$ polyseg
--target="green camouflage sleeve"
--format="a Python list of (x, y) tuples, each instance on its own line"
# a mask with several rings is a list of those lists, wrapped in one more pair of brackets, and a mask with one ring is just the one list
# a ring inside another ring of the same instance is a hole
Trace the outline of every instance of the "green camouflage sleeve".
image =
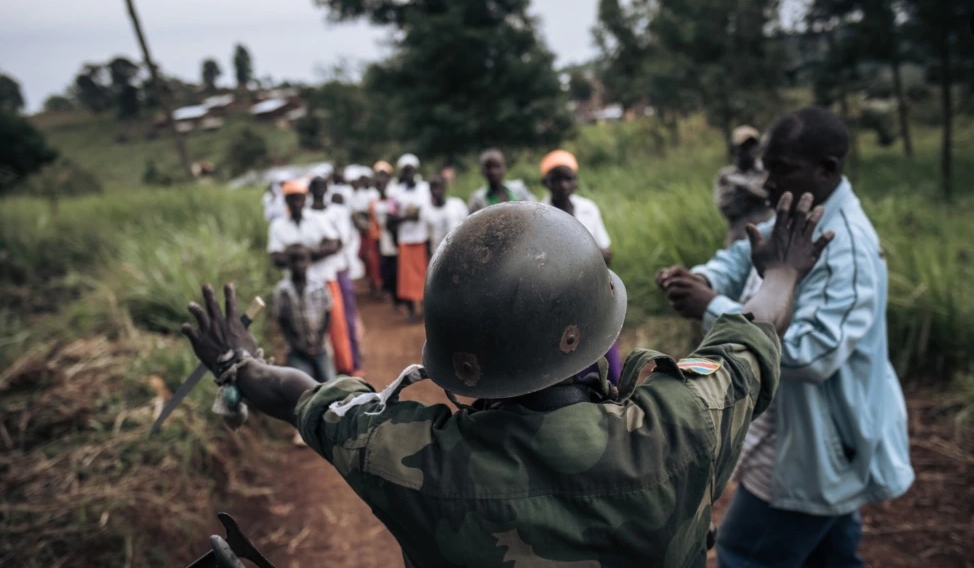
[[(343, 376), (336, 380), (319, 386), (303, 395), (296, 409), (297, 425), (302, 437), (311, 448), (335, 466), (337, 470), (360, 496), (367, 499), (363, 467), (368, 444), (376, 429), (385, 422), (407, 423), (428, 429), (452, 416), (449, 407), (442, 405), (431, 406), (412, 401), (399, 401), (399, 392), (410, 383), (404, 382), (393, 389), (392, 396), (382, 404), (375, 395), (359, 404), (358, 397), (365, 398), (377, 392), (370, 384), (359, 378)], [(344, 409), (333, 409), (334, 403), (344, 403)]]
[(686, 373), (687, 384), (696, 397), (702, 400), (708, 410), (716, 436), (716, 445), (713, 457), (715, 468), (715, 499), (729, 479), (738, 459), (750, 422), (769, 406), (779, 383), (781, 350), (779, 338), (770, 324), (752, 322), (747, 315), (729, 314), (720, 317), (691, 357), (702, 358), (719, 363), (722, 367), (710, 376)]

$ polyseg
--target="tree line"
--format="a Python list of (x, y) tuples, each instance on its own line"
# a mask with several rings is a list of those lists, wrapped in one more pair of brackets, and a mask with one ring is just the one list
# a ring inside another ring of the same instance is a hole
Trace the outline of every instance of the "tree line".
[[(951, 197), (951, 129), (956, 107), (969, 112), (974, 104), (974, 43), (969, 35), (967, 9), (959, 0), (812, 0), (798, 30), (781, 30), (779, 0), (600, 0), (592, 36), (599, 51), (597, 59), (563, 74), (555, 70), (553, 54), (539, 37), (538, 22), (529, 14), (530, 0), (313, 0), (332, 22), (362, 20), (390, 30), (392, 55), (366, 67), (359, 80), (340, 74), (321, 84), (300, 90), (310, 112), (296, 124), (301, 146), (323, 150), (341, 160), (365, 160), (388, 146), (407, 146), (413, 151), (449, 162), (491, 145), (511, 150), (556, 145), (574, 129), (568, 101), (617, 103), (630, 113), (648, 108), (677, 145), (682, 120), (699, 112), (728, 139), (732, 127), (742, 123), (765, 125), (783, 110), (787, 87), (811, 89), (818, 104), (835, 107), (854, 128), (875, 127), (886, 144), (900, 137), (906, 157), (913, 155), (909, 114), (934, 85), (939, 89), (939, 121), (943, 129), (942, 172), (945, 196)], [(122, 119), (154, 106), (157, 91), (138, 65), (121, 57), (102, 65), (85, 64), (66, 96), (47, 100), (47, 109), (76, 104), (95, 112), (114, 110)], [(199, 88), (165, 76), (162, 86), (180, 102), (215, 90), (224, 70), (210, 57), (201, 63)], [(237, 88), (254, 86), (253, 60), (245, 47), (237, 45), (232, 58)], [(863, 91), (895, 101), (889, 117), (861, 107)], [(922, 70), (922, 84), (906, 84), (906, 69)], [(879, 76), (887, 71), (891, 78), (884, 94)]]
[[(847, 123), (864, 126), (881, 119), (869, 111), (854, 113), (854, 95), (868, 90), (894, 100), (896, 127), (907, 159), (913, 152), (910, 124), (910, 105), (926, 95), (921, 87), (913, 98), (902, 76), (907, 64), (922, 69), (924, 82), (937, 84), (940, 91), (940, 121), (943, 132), (941, 173), (944, 197), (952, 197), (952, 123), (956, 105), (953, 96), (960, 86), (969, 112), (974, 98), (974, 44), (969, 27), (971, 4), (957, 0), (812, 0), (797, 32), (779, 29), (780, 0), (601, 0), (594, 36), (601, 52), (596, 74), (604, 85), (609, 98), (629, 107), (644, 101), (652, 105), (662, 122), (675, 129), (679, 118), (702, 110), (710, 123), (729, 137), (730, 128), (745, 121), (767, 124), (769, 114), (778, 114), (781, 89), (801, 82), (812, 87), (817, 105), (836, 106)], [(892, 78), (886, 93), (875, 92), (883, 85), (876, 70), (886, 68)], [(880, 141), (892, 142), (890, 131), (881, 128)]]

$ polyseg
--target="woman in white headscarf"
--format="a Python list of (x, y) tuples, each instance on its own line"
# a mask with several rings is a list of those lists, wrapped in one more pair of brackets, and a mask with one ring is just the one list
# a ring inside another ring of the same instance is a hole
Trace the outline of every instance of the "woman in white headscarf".
[(389, 222), (394, 225), (398, 236), (399, 257), (398, 264), (397, 296), (407, 307), (410, 321), (417, 321), (416, 304), (422, 301), (427, 267), (429, 260), (428, 243), (429, 237), (427, 225), (420, 220), (420, 211), (431, 203), (431, 195), (428, 184), (417, 180), (417, 175), (420, 164), (419, 160), (414, 154), (405, 154), (396, 162), (399, 173), (399, 184), (390, 190), (389, 197), (393, 202), (393, 210), (389, 216)]

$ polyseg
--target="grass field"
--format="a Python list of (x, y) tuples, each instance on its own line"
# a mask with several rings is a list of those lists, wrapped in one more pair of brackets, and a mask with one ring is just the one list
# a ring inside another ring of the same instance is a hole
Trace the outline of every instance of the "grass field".
[[(134, 553), (133, 566), (158, 565), (167, 552), (151, 535), (191, 534), (201, 522), (186, 505), (223, 486), (247, 465), (245, 452), (233, 450), (208, 407), (213, 388), (199, 388), (158, 439), (146, 443), (141, 437), (150, 419), (145, 405), (154, 395), (149, 376), (164, 377), (170, 388), (193, 367), (194, 358), (176, 331), (201, 283), (236, 282), (241, 298), (269, 294), (278, 276), (265, 259), (266, 231), (260, 208), (261, 187), (230, 191), (218, 185), (177, 185), (163, 189), (141, 187), (140, 180), (148, 158), (169, 169), (177, 167), (169, 139), (141, 141), (132, 126), (128, 143), (113, 141), (122, 128), (109, 121), (73, 115), (38, 119), (53, 144), (68, 157), (97, 174), (107, 186), (103, 195), (64, 199), (56, 212), (41, 198), (25, 195), (2, 199), (0, 219), (0, 424), (16, 450), (0, 461), (0, 472), (9, 471), (8, 457), (22, 460), (24, 474), (0, 482), (0, 490), (12, 512), (0, 518), (0, 548), (29, 545), (23, 566), (54, 566), (60, 550), (82, 547), (109, 566)], [(951, 377), (969, 375), (974, 357), (974, 290), (974, 224), (974, 124), (967, 120), (958, 125), (956, 163), (957, 200), (943, 205), (937, 191), (938, 131), (916, 128), (917, 157), (910, 163), (897, 148), (879, 148), (867, 134), (860, 140), (861, 158), (854, 184), (879, 232), (890, 265), (890, 353), (905, 382), (929, 381), (949, 387)], [(706, 260), (722, 242), (723, 223), (711, 201), (712, 176), (725, 159), (719, 137), (696, 119), (684, 125), (680, 147), (662, 146), (652, 122), (584, 128), (567, 146), (581, 158), (581, 192), (599, 202), (616, 250), (613, 267), (627, 284), (630, 300), (629, 327), (647, 329), (645, 322), (669, 310), (652, 284), (656, 268), (674, 263), (690, 265)], [(234, 121), (225, 132), (190, 136), (192, 158), (219, 160), (233, 131), (243, 125)], [(326, 158), (298, 151), (293, 133), (260, 126), (275, 156), (305, 161)], [(510, 177), (523, 179), (540, 197), (539, 152), (527, 152), (513, 159)], [(454, 192), (465, 197), (482, 183), (471, 160), (462, 165)], [(157, 526), (131, 528), (135, 515), (158, 520)], [(263, 435), (260, 428), (233, 440), (234, 446)], [(259, 318), (255, 331), (264, 338), (269, 330), (268, 318)], [(180, 500), (158, 499), (179, 491)], [(89, 483), (69, 481), (83, 475)]]

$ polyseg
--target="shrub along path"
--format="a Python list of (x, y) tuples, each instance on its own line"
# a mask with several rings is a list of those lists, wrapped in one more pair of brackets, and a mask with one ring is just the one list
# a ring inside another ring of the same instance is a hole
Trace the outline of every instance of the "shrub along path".
[[(923, 393), (910, 393), (909, 402), (914, 465), (917, 470), (917, 481), (908, 494), (899, 500), (864, 509), (865, 533), (861, 553), (868, 566), (949, 568), (974, 566), (974, 454), (970, 446), (966, 452), (955, 445), (954, 417), (962, 405), (960, 401), (940, 400)], [(362, 568), (402, 566), (400, 551), (394, 539), (328, 463), (307, 449), (288, 449), (273, 458), (277, 473), (259, 483), (274, 490), (272, 494), (252, 503), (253, 509), (233, 512), (266, 556), (280, 568), (349, 567)], [(421, 325), (406, 326), (388, 304), (360, 296), (360, 307), (366, 330), (366, 373), (376, 387), (382, 387), (394, 380), (402, 368), (418, 360), (425, 336)], [(407, 389), (405, 398), (434, 402), (447, 402), (441, 391), (427, 381)], [(715, 519), (719, 519), (733, 492), (730, 487), (715, 508)], [(205, 550), (205, 539), (200, 538), (200, 547)], [(713, 554), (709, 566), (717, 566)]]

